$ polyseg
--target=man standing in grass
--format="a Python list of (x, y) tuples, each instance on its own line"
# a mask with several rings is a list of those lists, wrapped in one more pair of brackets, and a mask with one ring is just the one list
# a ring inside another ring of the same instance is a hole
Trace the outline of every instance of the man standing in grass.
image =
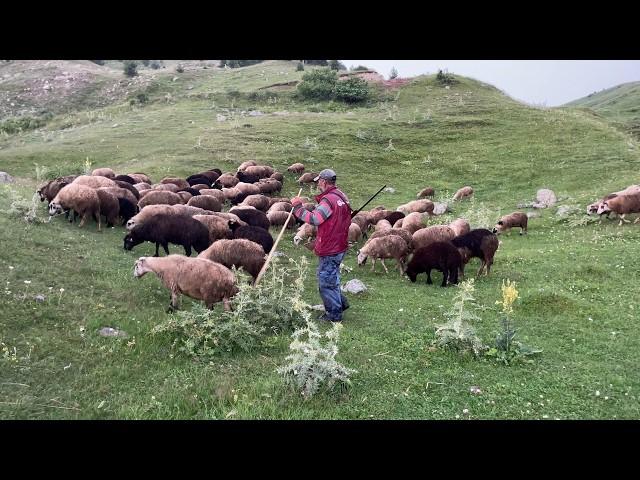
[(349, 306), (347, 299), (340, 291), (340, 265), (348, 247), (348, 233), (351, 222), (351, 210), (348, 199), (345, 194), (336, 187), (336, 173), (330, 169), (325, 169), (314, 179), (321, 193), (314, 198), (318, 204), (314, 210), (310, 211), (304, 208), (300, 197), (295, 197), (290, 201), (294, 207), (293, 214), (302, 221), (318, 227), (317, 234), (313, 250), (319, 258), (319, 265), (317, 271), (319, 287), (319, 292), (324, 304), (325, 312), (319, 319), (335, 322), (342, 321), (343, 313)]

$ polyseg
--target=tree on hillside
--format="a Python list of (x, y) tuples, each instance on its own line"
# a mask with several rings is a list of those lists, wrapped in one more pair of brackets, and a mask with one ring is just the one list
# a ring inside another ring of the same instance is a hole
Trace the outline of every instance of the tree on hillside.
[(392, 67), (392, 68), (389, 75), (389, 79), (393, 79), (397, 78), (398, 74), (398, 73), (395, 67)]
[(369, 70), (369, 68), (365, 66), (360, 65), (356, 67), (351, 69), (353, 71), (362, 71)]
[(329, 64), (327, 60), (304, 60), (303, 62), (308, 65), (328, 66), (328, 64)]
[(125, 60), (124, 63), (123, 70), (125, 75), (129, 77), (133, 77), (138, 75), (137, 68), (137, 62), (132, 60)]
[(337, 71), (342, 70), (346, 70), (346, 66), (339, 61), (337, 60), (330, 60), (328, 64), (331, 69)]

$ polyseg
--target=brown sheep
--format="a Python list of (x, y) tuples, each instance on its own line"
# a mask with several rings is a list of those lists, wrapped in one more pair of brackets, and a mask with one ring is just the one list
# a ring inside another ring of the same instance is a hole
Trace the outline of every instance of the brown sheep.
[(422, 190), (417, 194), (417, 198), (428, 197), (434, 197), (435, 193), (435, 190), (431, 187), (426, 187), (426, 188)]
[(63, 187), (73, 182), (78, 175), (72, 175), (68, 176), (59, 177), (46, 183), (39, 188), (36, 193), (39, 195), (41, 201), (51, 202)]
[(203, 195), (199, 195), (191, 198), (186, 205), (192, 206), (215, 212), (218, 212), (222, 210), (222, 206), (219, 200), (212, 196)]
[(129, 173), (125, 175), (127, 175), (135, 180), (140, 183), (146, 183), (150, 185), (153, 184), (149, 176), (145, 175), (147, 174), (136, 172), (138, 173)]
[(317, 227), (310, 224), (305, 223), (298, 229), (294, 238), (294, 244), (299, 245), (303, 241), (307, 243), (311, 242), (316, 235), (317, 231)]
[(287, 229), (293, 229), (296, 225), (295, 220), (295, 216), (291, 215), (289, 218), (289, 212), (281, 211), (276, 211), (267, 213), (267, 217), (269, 221), (271, 226), (280, 226), (284, 225), (288, 218)]
[(281, 202), (278, 202), (272, 203), (267, 211), (267, 213), (271, 213), (277, 211), (283, 211), (287, 212), (291, 211), (293, 207), (291, 203), (287, 201), (288, 202), (279, 201)]
[(244, 269), (248, 274), (252, 276), (254, 283), (265, 262), (266, 258), (263, 247), (258, 243), (245, 239), (234, 239), (232, 240), (220, 240), (212, 244), (209, 248), (198, 255), (198, 258), (202, 258), (219, 263), (229, 268), (233, 266)]
[(282, 190), (282, 182), (272, 178), (262, 179), (257, 183), (258, 188), (259, 188), (261, 193), (267, 194), (279, 192)]
[(126, 199), (134, 205), (138, 204), (138, 199), (129, 191), (126, 189), (118, 187), (100, 187), (98, 190), (106, 191), (118, 198)]
[(172, 192), (166, 191), (152, 191), (139, 200), (138, 203), (139, 208), (142, 209), (148, 205), (161, 204), (168, 205), (181, 204), (183, 199), (177, 194)]
[(434, 242), (444, 242), (452, 240), (456, 236), (453, 230), (449, 226), (443, 225), (433, 225), (435, 226), (426, 227), (415, 232), (412, 237), (414, 251), (420, 248), (425, 247)]
[[(67, 210), (74, 210), (82, 217), (79, 226), (82, 227), (90, 216), (96, 220), (98, 232), (101, 228), (100, 217), (100, 201), (97, 193), (95, 189), (87, 186), (72, 183), (63, 187), (49, 205), (49, 215), (52, 216), (60, 214)], [(96, 178), (104, 178), (102, 177), (93, 177)]]
[[(424, 214), (418, 212), (414, 212), (409, 214), (398, 222), (401, 222), (401, 228), (407, 231), (413, 235), (416, 232), (424, 228), (425, 226), (423, 222)], [(394, 226), (394, 228), (398, 228), (397, 223)]]
[(239, 172), (241, 171), (245, 171), (245, 169), (251, 166), (256, 166), (257, 164), (255, 161), (251, 160), (250, 161), (246, 161), (240, 164), (240, 165), (237, 170)]
[(116, 176), (115, 172), (110, 168), (97, 168), (92, 171), (91, 176), (100, 176), (112, 179)]
[(73, 180), (72, 184), (81, 185), (89, 187), (96, 189), (102, 187), (117, 187), (117, 184), (112, 180), (108, 178), (100, 176), (81, 175)]
[(372, 219), (372, 223), (373, 225), (377, 224), (380, 220), (385, 219), (391, 214), (393, 213), (393, 211), (385, 209), (386, 208), (382, 208), (380, 209), (374, 209), (369, 212), (370, 215)]
[(357, 260), (358, 265), (364, 265), (368, 257), (372, 257), (372, 267), (371, 271), (375, 272), (375, 263), (376, 259), (380, 259), (386, 273), (389, 272), (383, 260), (387, 258), (395, 258), (402, 276), (404, 269), (404, 260), (407, 256), (408, 250), (407, 244), (401, 237), (394, 235), (390, 235), (372, 239), (360, 249), (358, 253)]
[(358, 224), (356, 223), (351, 223), (349, 227), (348, 236), (348, 242), (351, 243), (357, 243), (362, 237), (362, 232)]
[(461, 188), (454, 194), (453, 200), (459, 200), (470, 197), (473, 193), (473, 188), (469, 186), (465, 186)]
[(235, 185), (235, 189), (236, 189), (241, 193), (248, 195), (256, 195), (261, 193), (260, 187), (257, 185), (249, 183), (239, 182)]
[(376, 223), (374, 228), (375, 232), (386, 231), (384, 230), (389, 230), (393, 227), (392, 226), (389, 221), (383, 219), (381, 220), (380, 220)]
[(308, 172), (310, 173), (305, 173), (299, 177), (297, 181), (300, 185), (307, 184), (313, 184), (315, 180), (313, 180), (317, 175), (318, 177), (318, 173), (314, 173)]
[(190, 186), (189, 182), (181, 178), (173, 177), (164, 177), (160, 182), (160, 184), (173, 184), (177, 186), (179, 190), (189, 188)]
[(407, 245), (409, 254), (413, 249), (413, 240), (412, 235), (407, 231), (400, 228), (394, 228), (387, 230), (374, 232), (369, 239), (369, 241), (383, 236), (394, 235), (400, 236), (404, 240)]
[(152, 189), (156, 191), (169, 191), (175, 193), (179, 192), (180, 191), (180, 187), (172, 183), (167, 183), (165, 184), (156, 184), (152, 186)]
[(251, 206), (265, 212), (269, 209), (269, 198), (261, 194), (255, 194), (249, 195), (238, 205), (240, 206)]
[(140, 182), (133, 185), (133, 187), (137, 189), (138, 191), (139, 192), (143, 192), (141, 191), (147, 190), (152, 188), (150, 184), (144, 182)]
[[(625, 222), (629, 223), (631, 221), (624, 219), (625, 215), (635, 213), (640, 213), (640, 192), (639, 194), (619, 195), (613, 198), (604, 201), (598, 208), (597, 213), (600, 214), (614, 212), (620, 216), (619, 227)], [(633, 223), (637, 223), (640, 219), (639, 216)]]
[(101, 188), (95, 190), (98, 196), (100, 209), (100, 214), (104, 215), (106, 219), (107, 227), (112, 227), (118, 223), (120, 212), (119, 202), (117, 197), (105, 189)]
[(210, 189), (206, 188), (208, 189), (203, 189), (199, 190), (200, 194), (200, 195), (211, 196), (217, 198), (220, 203), (223, 205), (226, 199), (222, 190), (214, 189)]
[(233, 221), (232, 223), (236, 224), (241, 227), (242, 226), (247, 226), (248, 224), (242, 220), (236, 215), (232, 213), (224, 212), (211, 212), (212, 215), (222, 218), (226, 219), (229, 223), (229, 221)]
[(228, 239), (232, 238), (233, 233), (229, 226), (229, 222), (233, 222), (233, 220), (229, 220), (213, 215), (194, 215), (193, 218), (206, 226), (209, 231), (209, 236), (211, 243), (221, 239)]
[(274, 179), (281, 183), (281, 185), (284, 181), (284, 176), (282, 173), (278, 172), (274, 172), (269, 178)]
[(520, 212), (514, 212), (500, 218), (493, 229), (493, 233), (500, 234), (508, 231), (514, 227), (521, 227), (520, 235), (526, 234), (527, 232), (528, 217), (527, 217), (526, 213)]
[(403, 205), (399, 206), (396, 210), (403, 213), (407, 215), (415, 212), (432, 214), (434, 209), (434, 204), (432, 201), (425, 199), (415, 200)]
[(369, 229), (370, 225), (373, 225), (374, 223), (371, 213), (367, 211), (362, 211), (357, 214), (351, 219), (352, 223), (356, 223), (360, 228), (364, 237)]
[(222, 190), (221, 190), (225, 198), (225, 200), (229, 200), (234, 198), (241, 194), (240, 190), (234, 187), (229, 188), (223, 187)]
[(223, 173), (216, 181), (216, 185), (217, 184), (223, 187), (228, 188), (234, 187), (238, 182), (239, 184), (239, 179), (233, 175), (227, 173)]
[(304, 164), (300, 163), (294, 163), (287, 168), (287, 171), (290, 172), (300, 175), (304, 172), (305, 168)]
[(479, 277), (484, 269), (488, 277), (490, 269), (494, 261), (494, 257), (499, 245), (499, 241), (496, 235), (486, 229), (474, 229), (469, 232), (455, 238), (451, 242), (458, 250), (462, 256), (463, 264), (461, 271), (464, 275), (464, 265), (468, 263), (472, 258), (476, 257), (481, 260), (481, 266), (476, 275)]
[(190, 188), (201, 192), (202, 190), (207, 189), (211, 189), (211, 187), (209, 185), (205, 184), (195, 184), (190, 187)]
[(176, 193), (181, 197), (182, 201), (183, 204), (187, 204), (188, 202), (193, 196), (191, 193), (184, 191), (180, 191)]
[(451, 222), (449, 226), (454, 232), (456, 237), (467, 233), (471, 230), (469, 222), (464, 219), (460, 218)]
[(220, 264), (201, 258), (191, 258), (176, 254), (163, 257), (140, 257), (136, 262), (134, 268), (134, 277), (139, 278), (150, 272), (154, 272), (163, 284), (171, 293), (171, 302), (169, 310), (177, 309), (179, 305), (179, 295), (184, 294), (195, 299), (204, 301), (207, 307), (211, 309), (215, 303), (222, 301), (226, 311), (230, 310), (230, 300), (238, 291), (236, 284), (236, 279), (232, 271)]

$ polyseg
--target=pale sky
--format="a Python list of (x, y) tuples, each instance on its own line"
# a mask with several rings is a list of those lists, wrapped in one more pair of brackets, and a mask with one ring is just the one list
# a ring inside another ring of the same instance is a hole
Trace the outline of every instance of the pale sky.
[(488, 83), (503, 91), (513, 98), (529, 104), (551, 107), (560, 105), (608, 88), (624, 83), (640, 80), (640, 60), (411, 60), (340, 60), (347, 67), (363, 65), (373, 69), (387, 78), (392, 68), (396, 68), (400, 77), (411, 77), (428, 73), (432, 74), (441, 69)]

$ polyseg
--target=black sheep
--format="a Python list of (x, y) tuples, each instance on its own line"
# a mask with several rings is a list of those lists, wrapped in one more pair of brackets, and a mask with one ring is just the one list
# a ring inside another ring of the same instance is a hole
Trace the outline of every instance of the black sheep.
[(427, 273), (427, 284), (433, 284), (430, 274), (432, 269), (436, 269), (443, 273), (443, 280), (441, 286), (446, 287), (448, 281), (453, 284), (458, 284), (458, 272), (462, 267), (462, 257), (457, 248), (452, 245), (451, 242), (435, 242), (425, 247), (422, 247), (415, 251), (413, 256), (406, 269), (406, 273), (412, 282), (415, 282), (418, 274), (423, 273)]
[(268, 231), (270, 227), (270, 223), (268, 218), (266, 214), (259, 210), (251, 208), (235, 208), (229, 213), (232, 213), (239, 217), (240, 219), (249, 225), (258, 227), (262, 228), (267, 231)]
[(229, 199), (229, 203), (232, 205), (238, 205), (238, 204), (243, 202), (246, 197), (250, 195), (250, 193), (246, 192), (242, 192), (237, 195)]
[(131, 177), (127, 175), (118, 175), (113, 178), (114, 181), (120, 181), (125, 182), (131, 185), (138, 183), (136, 180)]
[(206, 177), (200, 176), (191, 176), (186, 179), (190, 186), (201, 184), (204, 184), (210, 187), (214, 183)]
[(236, 177), (242, 182), (247, 183), (252, 183), (250, 184), (257, 183), (260, 179), (259, 175), (251, 174), (242, 171), (240, 171), (236, 173)]
[(397, 221), (404, 218), (405, 214), (401, 212), (396, 211), (387, 215), (385, 218), (390, 223), (392, 227)]
[(217, 173), (219, 177), (220, 176), (222, 175), (222, 171), (219, 168), (216, 168), (212, 169), (208, 170), (208, 171)]
[(192, 177), (204, 177), (208, 179), (212, 183), (214, 183), (220, 175), (216, 172), (208, 171), (205, 171), (192, 175)]
[(464, 264), (469, 262), (471, 258), (476, 257), (482, 261), (481, 266), (477, 274), (479, 277), (486, 265), (486, 274), (489, 274), (490, 268), (493, 263), (495, 251), (498, 249), (499, 241), (496, 235), (487, 229), (474, 229), (467, 233), (454, 238), (451, 242), (458, 249), (461, 254)]
[(129, 191), (134, 195), (136, 199), (140, 199), (140, 192), (131, 184), (125, 181), (116, 180), (117, 185), (121, 188), (123, 188)]
[(122, 226), (126, 225), (127, 221), (138, 213), (138, 206), (133, 204), (128, 200), (124, 198), (118, 198), (119, 206), (119, 216), (123, 219)]
[(243, 238), (254, 242), (262, 246), (262, 247), (267, 254), (271, 251), (274, 241), (269, 231), (259, 227), (249, 225), (240, 227), (237, 223), (230, 221), (229, 226), (233, 232), (233, 238)]
[(200, 222), (190, 217), (167, 214), (157, 214), (150, 218), (144, 223), (133, 228), (124, 238), (124, 250), (131, 250), (135, 246), (145, 241), (154, 242), (156, 245), (156, 251), (154, 256), (159, 256), (158, 249), (161, 244), (167, 255), (169, 255), (168, 243), (171, 243), (184, 246), (186, 256), (190, 256), (192, 247), (199, 253), (207, 249), (210, 244), (208, 228)]
[(186, 188), (179, 190), (178, 193), (182, 191), (190, 193), (192, 196), (196, 196), (201, 195), (200, 191), (193, 188)]

